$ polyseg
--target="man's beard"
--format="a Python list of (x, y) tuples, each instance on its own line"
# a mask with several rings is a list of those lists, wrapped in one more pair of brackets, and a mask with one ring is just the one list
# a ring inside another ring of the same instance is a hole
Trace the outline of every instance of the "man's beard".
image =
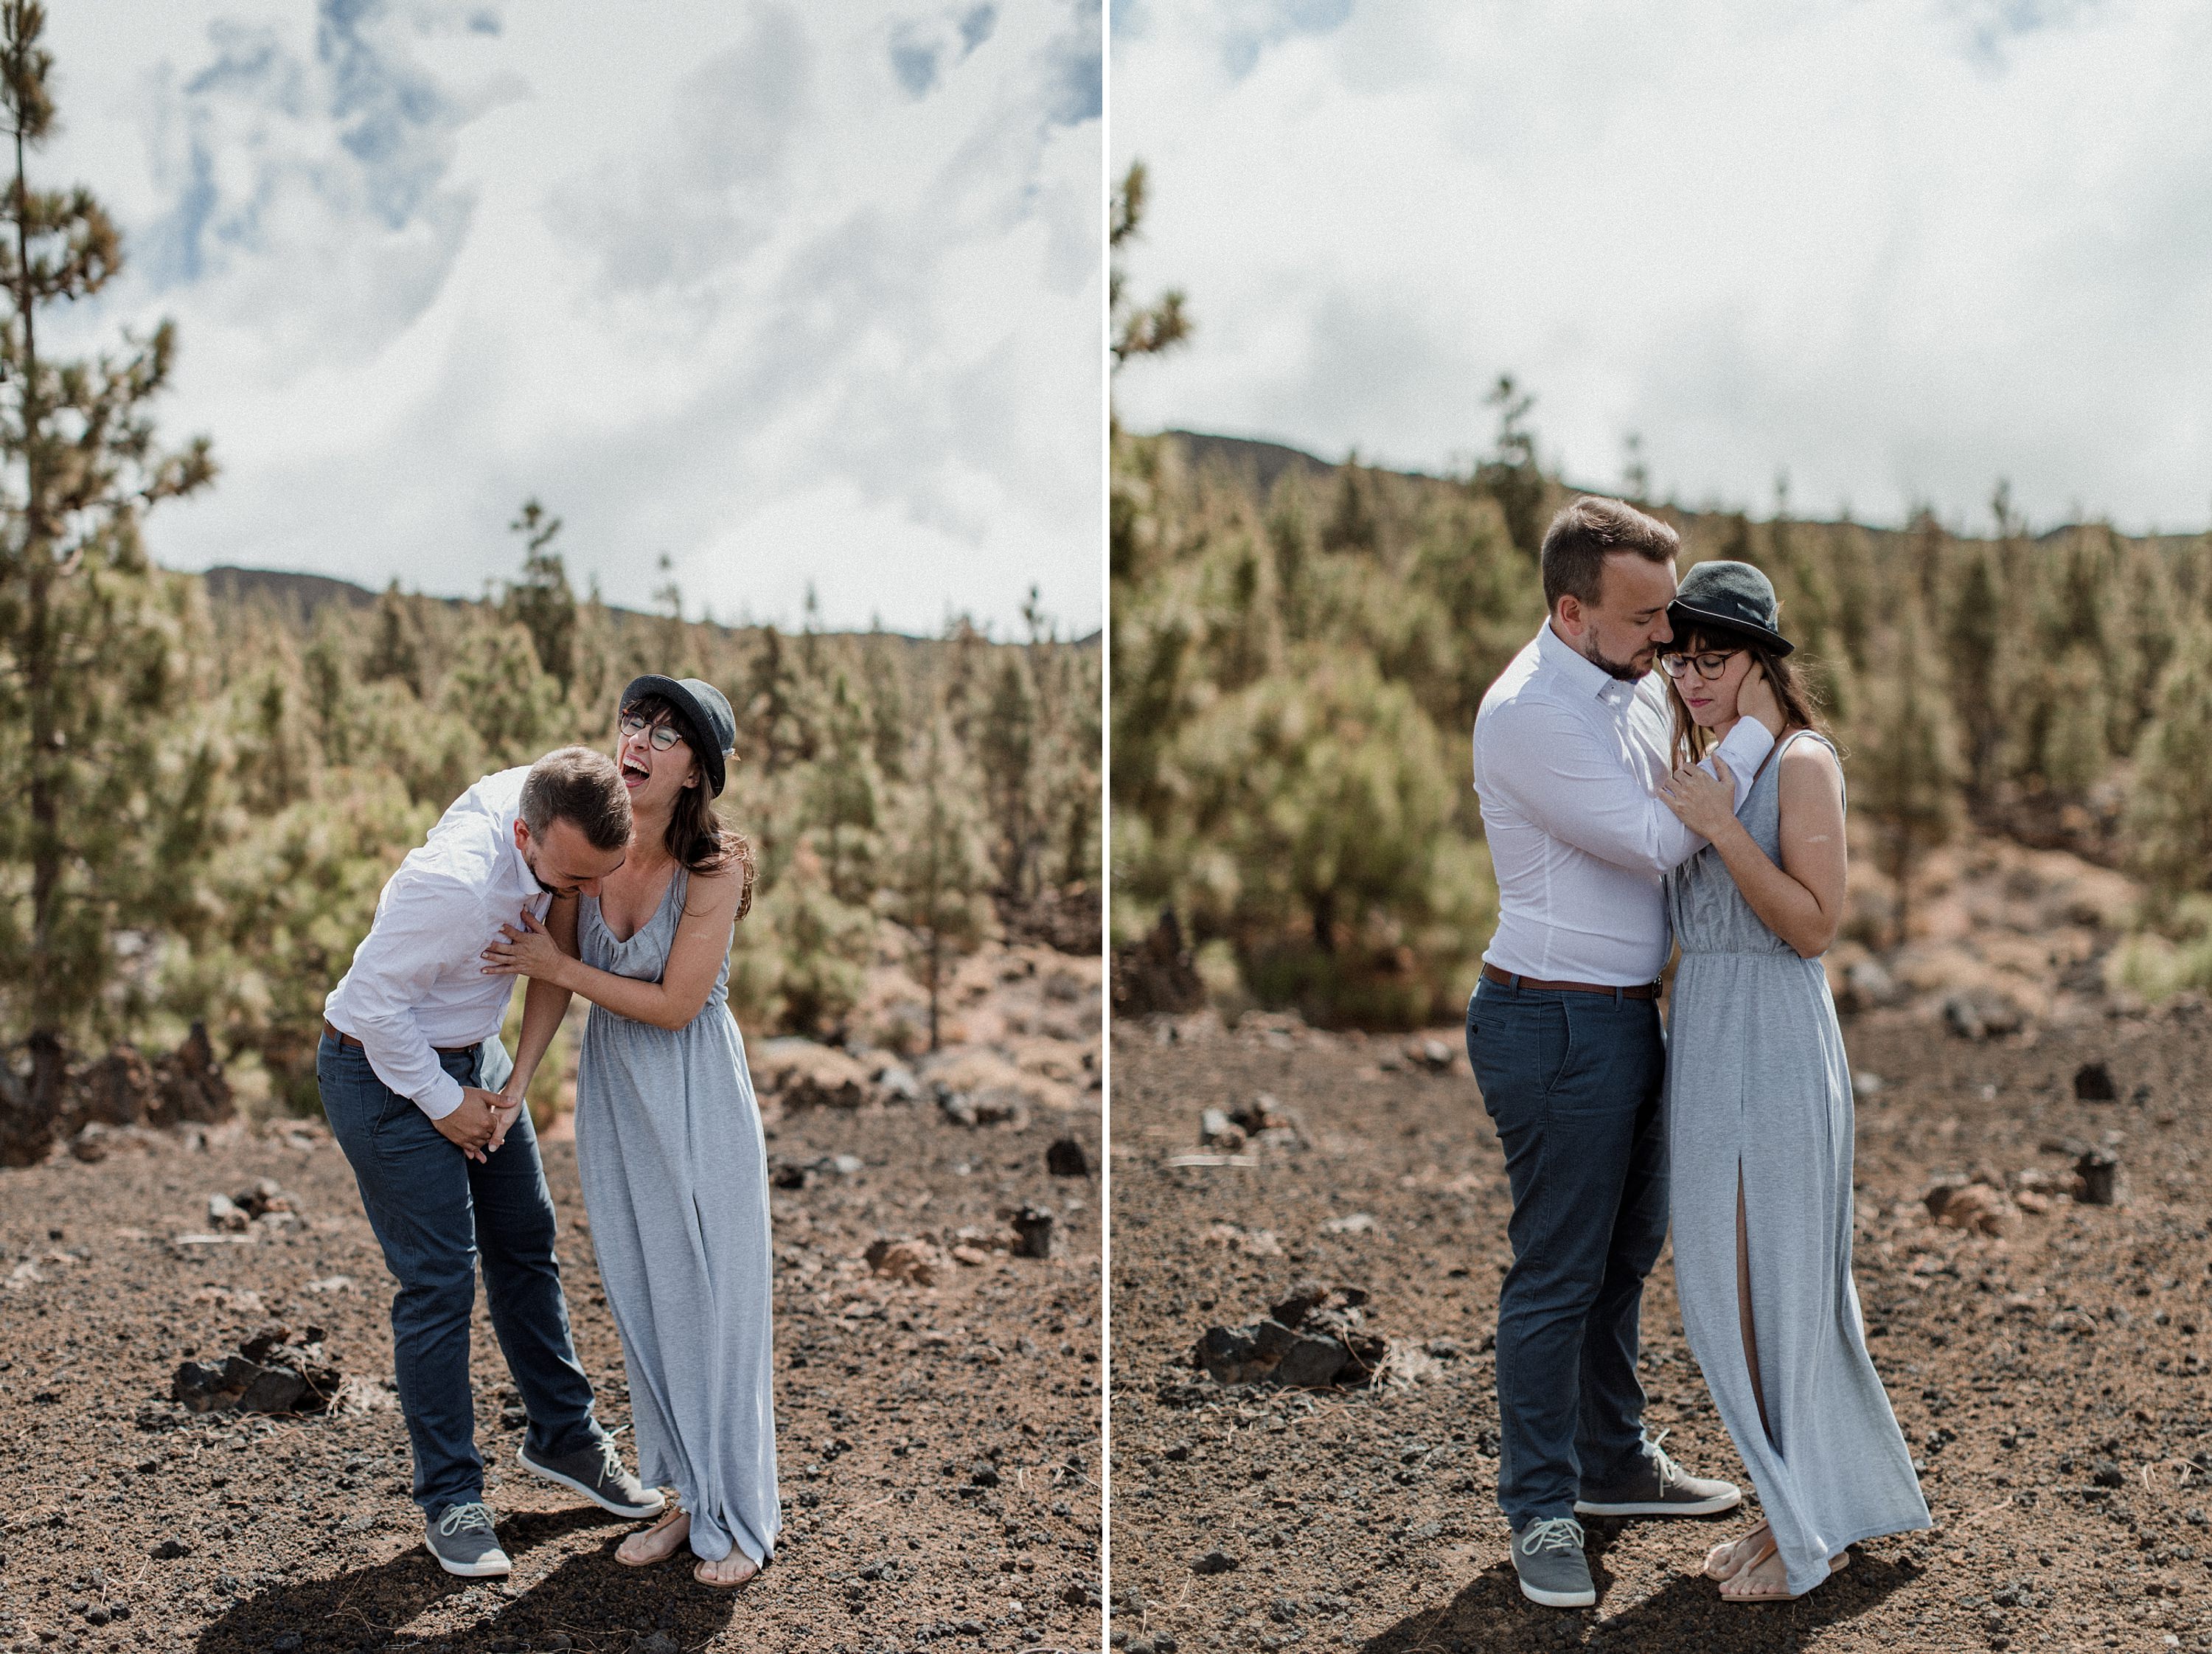
[(1616, 680), (1631, 683), (1640, 682), (1648, 672), (1649, 667), (1639, 668), (1627, 662), (1618, 662), (1608, 659), (1601, 653), (1593, 635), (1588, 648), (1583, 651), (1585, 658)]

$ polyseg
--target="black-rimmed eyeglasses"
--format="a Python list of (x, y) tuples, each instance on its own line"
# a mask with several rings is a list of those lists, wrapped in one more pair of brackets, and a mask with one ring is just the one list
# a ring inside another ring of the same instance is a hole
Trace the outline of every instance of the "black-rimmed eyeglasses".
[(618, 728), (623, 738), (628, 739), (650, 729), (651, 745), (657, 751), (667, 751), (681, 739), (681, 733), (672, 723), (665, 720), (649, 725), (646, 718), (637, 714), (625, 713), (620, 715)]
[(1702, 652), (1693, 655), (1679, 653), (1662, 654), (1658, 656), (1657, 666), (1671, 678), (1680, 679), (1693, 664), (1699, 678), (1711, 681), (1717, 678), (1722, 674), (1729, 658), (1744, 652), (1739, 648), (1734, 650)]

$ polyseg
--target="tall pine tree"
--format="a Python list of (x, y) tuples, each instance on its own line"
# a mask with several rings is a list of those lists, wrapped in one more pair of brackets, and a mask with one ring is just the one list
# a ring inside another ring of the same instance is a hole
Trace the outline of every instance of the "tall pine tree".
[(37, 326), (42, 314), (97, 295), (123, 266), (119, 234), (88, 190), (32, 190), (26, 161), (55, 131), (43, 7), (27, 0), (0, 4), (0, 96), (14, 143), (15, 175), (0, 228), (0, 281), (9, 308), (0, 346), (7, 392), (0, 404), (0, 994), (31, 1058), (27, 1079), (0, 1064), (0, 1158), (34, 1155), (58, 1112), (70, 1038), (94, 1025), (118, 962), (112, 938), (125, 927), (144, 927), (186, 901), (207, 852), (212, 754), (179, 741), (175, 713), (193, 627), (187, 598), (146, 558), (138, 528), (148, 508), (206, 486), (216, 470), (204, 439), (173, 452), (158, 446), (148, 405), (168, 382), (176, 337), (167, 322), (114, 354), (60, 362), (40, 356)]

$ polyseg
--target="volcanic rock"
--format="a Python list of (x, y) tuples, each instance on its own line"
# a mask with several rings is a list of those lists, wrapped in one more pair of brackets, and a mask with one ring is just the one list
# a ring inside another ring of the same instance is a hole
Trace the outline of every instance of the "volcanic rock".
[(1212, 1327), (1198, 1340), (1192, 1361), (1219, 1383), (1228, 1384), (1264, 1383), (1303, 1388), (1322, 1388), (1341, 1383), (1367, 1382), (1388, 1353), (1387, 1341), (1364, 1329), (1364, 1290), (1351, 1287), (1331, 1288), (1303, 1280), (1262, 1320), (1243, 1328)]
[(857, 1109), (875, 1098), (866, 1067), (843, 1051), (815, 1042), (796, 1038), (777, 1038), (763, 1043), (752, 1073), (788, 1111), (811, 1108)]
[(1432, 1037), (1419, 1037), (1407, 1041), (1403, 1049), (1407, 1061), (1431, 1073), (1441, 1073), (1449, 1069), (1453, 1061), (1453, 1050), (1444, 1042)]
[(2110, 1206), (2120, 1203), (2122, 1196), (2118, 1158), (2107, 1152), (2094, 1149), (2082, 1153), (2075, 1165), (2077, 1183), (2075, 1198), (2083, 1204)]
[(878, 1275), (924, 1286), (935, 1285), (943, 1260), (934, 1247), (924, 1241), (879, 1239), (869, 1246), (864, 1256), (871, 1269)]
[(2092, 1061), (2080, 1066), (2073, 1078), (2074, 1095), (2078, 1101), (2107, 1103), (2117, 1101), (2118, 1094), (2107, 1064), (2102, 1061)]
[(2018, 1031), (2024, 1021), (2020, 1008), (1997, 994), (1959, 993), (1948, 997), (1943, 1006), (1944, 1021), (1952, 1032), (1962, 1037), (1978, 1041)]
[(1212, 1108), (1202, 1110), (1200, 1127), (1200, 1140), (1203, 1146), (1232, 1152), (1243, 1146), (1247, 1140), (1247, 1134), (1242, 1126), (1233, 1122), (1224, 1110)]
[(1937, 1225), (1995, 1236), (2008, 1235), (2017, 1225), (2019, 1209), (2002, 1191), (1978, 1182), (1948, 1188), (1940, 1201), (1936, 1195), (1947, 1188), (1941, 1184), (1926, 1197)]
[(1047, 1149), (1046, 1161), (1048, 1172), (1050, 1176), (1069, 1177), (1089, 1177), (1091, 1168), (1085, 1150), (1080, 1141), (1072, 1136), (1056, 1139)]
[(270, 1414), (318, 1413), (327, 1410), (343, 1383), (338, 1371), (324, 1364), (321, 1328), (309, 1327), (300, 1335), (286, 1326), (270, 1326), (256, 1334), (218, 1365), (191, 1360), (180, 1363), (173, 1377), (171, 1399), (195, 1412), (232, 1410)]
[(239, 1232), (247, 1229), (251, 1222), (250, 1217), (229, 1195), (219, 1192), (210, 1196), (207, 1202), (208, 1220), (211, 1228), (221, 1232)]
[(1055, 1213), (1048, 1209), (1025, 1204), (1013, 1214), (1012, 1220), (1017, 1236), (1012, 1253), (1018, 1256), (1031, 1258), (1048, 1258), (1054, 1255), (1058, 1244)]
[(945, 1118), (952, 1123), (969, 1128), (1004, 1125), (1017, 1130), (1025, 1128), (1029, 1119), (1028, 1100), (1024, 1092), (1008, 1086), (996, 1086), (974, 1092), (955, 1091), (940, 1084), (939, 1090), (939, 1105)]

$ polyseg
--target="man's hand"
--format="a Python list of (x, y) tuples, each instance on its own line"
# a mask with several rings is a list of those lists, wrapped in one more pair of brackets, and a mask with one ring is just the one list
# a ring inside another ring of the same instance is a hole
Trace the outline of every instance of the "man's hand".
[(477, 1087), (464, 1086), (462, 1103), (447, 1115), (433, 1122), (437, 1129), (473, 1160), (485, 1161), (489, 1151), (504, 1134), (503, 1122), (512, 1120), (512, 1104), (500, 1093)]
[(1771, 682), (1757, 660), (1753, 661), (1738, 691), (1735, 708), (1739, 716), (1752, 718), (1764, 726), (1771, 736), (1778, 739), (1784, 727), (1784, 714)]

